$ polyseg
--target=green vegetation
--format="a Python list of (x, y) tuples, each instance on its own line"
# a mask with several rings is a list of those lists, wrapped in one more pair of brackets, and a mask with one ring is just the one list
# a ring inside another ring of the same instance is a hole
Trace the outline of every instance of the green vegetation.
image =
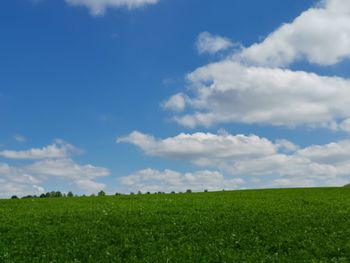
[(17, 199), (0, 201), (0, 262), (163, 262), (350, 262), (350, 188), (324, 188), (322, 189), (292, 189), (221, 192), (211, 193), (122, 195), (93, 197)]

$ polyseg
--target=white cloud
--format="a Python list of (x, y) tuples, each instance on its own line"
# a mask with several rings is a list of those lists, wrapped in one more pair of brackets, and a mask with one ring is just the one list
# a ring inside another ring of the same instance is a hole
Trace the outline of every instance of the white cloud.
[(190, 188), (193, 191), (203, 191), (204, 189), (211, 190), (235, 189), (244, 184), (244, 180), (240, 178), (236, 178), (226, 179), (221, 173), (213, 171), (199, 171), (192, 173), (182, 173), (171, 170), (166, 170), (162, 171), (151, 169), (144, 169), (136, 172), (130, 175), (118, 179), (119, 183), (126, 187), (130, 191), (155, 192), (162, 191), (166, 192), (177, 191), (175, 192), (181, 191), (183, 192)]
[(117, 141), (121, 142), (125, 142), (133, 144), (143, 150), (146, 154), (166, 158), (175, 158), (187, 161), (201, 168), (211, 168), (238, 178), (245, 178), (247, 182), (258, 177), (264, 178), (263, 182), (256, 187), (264, 186), (269, 187), (278, 186), (279, 182), (283, 187), (289, 182), (291, 186), (306, 186), (310, 184), (317, 186), (340, 185), (348, 180), (350, 173), (350, 141), (345, 140), (324, 145), (317, 145), (299, 149), (300, 148), (287, 140), (277, 141), (275, 144), (266, 139), (255, 136), (202, 134), (184, 135), (158, 140), (151, 136), (142, 134), (137, 132), (133, 132), (128, 136)]
[(214, 54), (220, 51), (226, 50), (232, 47), (233, 47), (233, 43), (227, 38), (221, 37), (222, 36), (213, 35), (207, 32), (203, 32), (198, 35), (198, 36), (196, 44), (196, 47), (199, 54), (204, 54), (206, 53), (210, 54)]
[(275, 144), (280, 151), (285, 152), (291, 152), (295, 151), (299, 149), (299, 146), (287, 140), (283, 139), (278, 139)]
[(206, 65), (189, 74), (188, 78), (193, 96), (186, 96), (187, 108), (194, 111), (174, 118), (177, 122), (188, 127), (195, 127), (199, 125), (208, 127), (221, 123), (245, 123), (250, 124), (254, 123), (293, 127), (300, 125), (306, 125), (310, 127), (326, 127), (332, 129), (337, 129), (337, 121), (350, 118), (350, 80), (337, 77), (326, 77), (300, 71), (293, 71), (286, 69), (255, 67), (250, 67), (231, 61), (226, 60)]
[(321, 145), (313, 145), (303, 149), (301, 149), (297, 152), (299, 156), (305, 157), (314, 162), (320, 163), (331, 164), (338, 164), (346, 162), (349, 162), (350, 158), (350, 142), (348, 139), (343, 141), (335, 142), (320, 146)]
[(111, 172), (107, 169), (102, 167), (96, 167), (90, 164), (86, 165), (81, 165), (75, 162), (71, 159), (45, 159), (34, 163), (23, 168), (24, 171), (37, 177), (41, 178), (46, 181), (53, 177), (63, 178), (68, 181), (73, 183), (81, 189), (90, 193), (100, 190), (104, 189), (107, 185), (93, 181), (99, 178), (109, 176)]
[[(312, 63), (323, 65), (332, 65), (350, 57), (350, 6), (348, 0), (324, 0), (319, 5), (304, 12), (291, 23), (285, 24), (267, 37), (263, 42), (239, 50), (232, 56), (216, 63), (206, 65), (195, 70), (187, 76), (191, 96), (183, 93), (177, 94), (164, 103), (166, 109), (172, 110), (176, 113), (173, 119), (181, 125), (192, 128), (199, 126), (209, 127), (223, 123), (263, 124), (288, 127), (305, 126), (316, 128), (325, 128), (350, 132), (350, 80), (338, 77), (328, 77), (302, 71), (295, 71), (275, 67), (285, 67), (298, 60), (305, 59)], [(206, 32), (202, 39), (212, 39)], [(181, 106), (177, 106), (176, 101), (181, 97)]]
[(31, 194), (40, 194), (44, 192), (44, 185), (53, 178), (61, 178), (66, 182), (75, 184), (79, 188), (90, 193), (106, 188), (105, 184), (94, 181), (100, 178), (109, 176), (111, 172), (107, 169), (102, 167), (97, 167), (90, 164), (85, 165), (81, 165), (77, 163), (69, 157), (73, 154), (82, 152), (75, 147), (61, 140), (56, 140), (54, 144), (38, 149), (34, 149), (26, 151), (3, 151), (2, 155), (12, 159), (37, 160), (29, 164), (16, 164), (16, 166), (11, 166), (5, 163), (0, 163), (0, 197), (8, 197), (12, 195), (17, 195), (21, 196)]
[(204, 162), (204, 160), (219, 159), (230, 159), (251, 158), (255, 156), (261, 156), (270, 155), (276, 152), (276, 148), (269, 140), (253, 135), (248, 136), (240, 135), (217, 135), (209, 133), (180, 134), (180, 135), (162, 140), (158, 140), (151, 136), (135, 131), (128, 136), (116, 139), (118, 143), (124, 142), (133, 144), (139, 147), (148, 155), (158, 156), (175, 159), (180, 159), (191, 160), (195, 162)]
[(101, 183), (96, 182), (92, 180), (83, 179), (79, 179), (74, 182), (79, 188), (84, 190), (91, 194), (91, 193), (95, 193), (102, 190), (106, 188), (106, 185)]
[(21, 160), (29, 159), (27, 160), (33, 159), (37, 159), (60, 158), (66, 158), (73, 155), (80, 154), (82, 151), (79, 149), (63, 141), (63, 140), (58, 139), (53, 142), (55, 143), (42, 148), (33, 148), (29, 150), (23, 151), (18, 151), (6, 150), (0, 151), (0, 156), (9, 159), (23, 159)]
[(176, 112), (182, 112), (185, 108), (186, 104), (186, 100), (185, 96), (181, 93), (174, 95), (162, 104), (162, 106), (164, 109), (169, 110)]
[(350, 6), (348, 0), (324, 0), (316, 7), (311, 8), (303, 13), (292, 22), (283, 25), (267, 37), (263, 42), (255, 44), (247, 48), (235, 55), (235, 58), (246, 63), (263, 66), (287, 66), (296, 61), (304, 59), (312, 63), (320, 65), (332, 65), (350, 57)]
[(67, 4), (74, 6), (83, 6), (88, 7), (92, 15), (96, 16), (104, 14), (107, 8), (124, 8), (133, 9), (142, 7), (146, 5), (148, 5), (155, 4), (159, 2), (159, 0), (65, 0)]
[(12, 167), (5, 163), (0, 163), (0, 197), (8, 197), (13, 195), (22, 196), (30, 194), (40, 194), (45, 190), (40, 186), (41, 180), (32, 176), (19, 168)]
[(78, 180), (82, 178), (92, 178), (108, 176), (109, 174), (109, 170), (105, 168), (96, 167), (92, 165), (80, 165), (76, 163), (70, 159), (56, 159), (52, 160), (48, 159), (46, 160), (38, 161), (26, 167), (25, 170), (37, 175), (48, 176), (64, 177), (68, 178), (72, 180)]
[(340, 130), (342, 130), (346, 132), (350, 133), (350, 118), (347, 119), (342, 122), (341, 122), (339, 126)]
[(22, 142), (26, 142), (27, 140), (24, 136), (19, 134), (15, 134), (13, 137), (16, 141), (22, 143)]

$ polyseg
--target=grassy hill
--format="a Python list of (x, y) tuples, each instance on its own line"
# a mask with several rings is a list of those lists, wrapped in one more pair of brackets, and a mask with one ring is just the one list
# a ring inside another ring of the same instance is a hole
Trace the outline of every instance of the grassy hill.
[(208, 193), (156, 195), (148, 195), (93, 197), (46, 199), (0, 200), (0, 262), (229, 262), (350, 262), (350, 188), (323, 188), (321, 189), (291, 189), (240, 191)]

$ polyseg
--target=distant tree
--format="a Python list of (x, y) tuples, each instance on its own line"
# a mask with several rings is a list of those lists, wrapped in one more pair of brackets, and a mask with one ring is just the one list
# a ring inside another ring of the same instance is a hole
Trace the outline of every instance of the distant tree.
[(134, 192), (130, 192), (130, 195), (134, 195)]
[(116, 196), (123, 195), (121, 193), (117, 192), (115, 194)]
[(147, 195), (151, 194), (148, 190), (146, 193)]
[(97, 196), (93, 193), (89, 196), (93, 197)]
[(46, 198), (50, 198), (51, 196), (50, 192), (47, 192), (45, 195)]
[(204, 192), (208, 192), (208, 189), (205, 189)]
[(142, 192), (140, 191), (139, 190), (137, 194), (139, 195), (142, 195)]
[(102, 190), (98, 192), (98, 196), (104, 196), (107, 194)]
[(74, 196), (73, 192), (69, 191), (67, 194), (67, 197), (72, 198), (70, 197), (74, 197)]
[(191, 189), (187, 189), (186, 192), (187, 193), (192, 193), (192, 190)]
[(176, 194), (176, 192), (174, 191), (172, 191), (171, 194)]
[(17, 199), (19, 198), (15, 195), (11, 196), (11, 199)]
[(40, 198), (46, 198), (46, 195), (44, 193), (40, 195)]
[(61, 192), (60, 191), (56, 191), (54, 197), (58, 197), (59, 198), (63, 196)]

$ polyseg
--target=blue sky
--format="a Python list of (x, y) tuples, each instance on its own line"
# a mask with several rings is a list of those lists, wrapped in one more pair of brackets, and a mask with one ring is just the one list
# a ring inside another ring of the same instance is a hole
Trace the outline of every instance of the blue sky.
[(39, 0), (6, 0), (0, 2), (0, 119), (0, 195), (4, 197), (55, 190), (91, 193), (103, 189), (110, 193), (136, 191), (183, 191), (188, 188), (203, 190), (273, 187), (342, 185), (349, 180), (347, 171), (350, 166), (350, 143), (348, 134), (350, 130), (350, 85), (349, 77), (350, 29), (346, 25), (350, 20), (350, 7), (346, 0), (328, 0), (321, 3), (315, 0), (218, 1), (196, 0)]

